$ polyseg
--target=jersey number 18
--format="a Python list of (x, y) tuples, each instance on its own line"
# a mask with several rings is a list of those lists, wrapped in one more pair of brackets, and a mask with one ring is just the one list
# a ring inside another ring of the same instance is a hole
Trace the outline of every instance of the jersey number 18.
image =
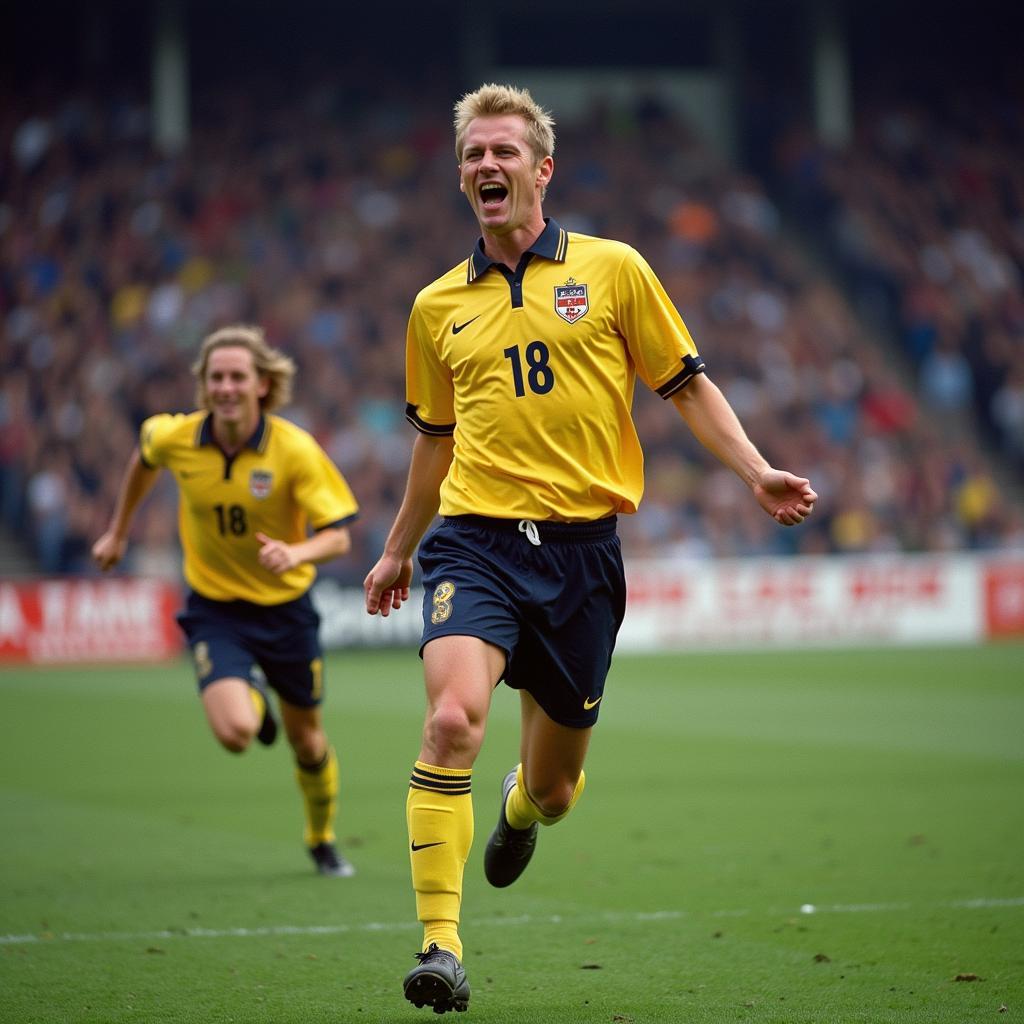
[(539, 395), (547, 394), (553, 388), (555, 380), (554, 374), (549, 365), (549, 349), (542, 341), (536, 340), (526, 345), (525, 354), (528, 371), (524, 383), (523, 365), (519, 346), (513, 346), (504, 350), (503, 355), (510, 361), (516, 397), (523, 397), (525, 393), (525, 383), (528, 383), (531, 391)]
[(245, 535), (247, 528), (247, 521), (244, 507), (237, 505), (226, 506), (221, 503), (213, 507), (217, 517), (219, 532), (223, 536), (229, 532), (235, 536)]

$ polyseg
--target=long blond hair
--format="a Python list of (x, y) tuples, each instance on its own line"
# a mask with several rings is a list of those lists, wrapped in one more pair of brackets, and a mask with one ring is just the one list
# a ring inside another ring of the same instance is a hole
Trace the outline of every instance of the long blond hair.
[(261, 411), (268, 413), (287, 405), (291, 401), (293, 380), (296, 370), (295, 363), (291, 358), (268, 344), (261, 327), (239, 324), (221, 328), (205, 338), (201, 345), (197, 358), (191, 369), (197, 383), (195, 397), (198, 409), (208, 409), (208, 398), (205, 381), (205, 375), (211, 353), (218, 349), (228, 347), (239, 347), (247, 349), (252, 355), (257, 374), (269, 381), (267, 394), (260, 399)]

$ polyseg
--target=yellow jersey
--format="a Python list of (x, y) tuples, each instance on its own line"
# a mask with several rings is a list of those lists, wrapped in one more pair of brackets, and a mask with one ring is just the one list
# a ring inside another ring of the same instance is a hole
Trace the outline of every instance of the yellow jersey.
[(274, 605), (296, 599), (306, 592), (316, 576), (315, 566), (307, 562), (279, 576), (259, 565), (257, 531), (290, 544), (306, 539), (308, 531), (340, 526), (355, 518), (359, 509), (347, 482), (312, 436), (287, 420), (272, 415), (262, 416), (255, 434), (236, 455), (228, 458), (213, 440), (211, 415), (203, 411), (190, 414), (158, 414), (144, 421), (140, 432), (141, 461), (150, 468), (165, 467), (175, 476), (179, 490), (179, 528), (184, 558), (184, 577), (191, 588), (208, 599), (225, 601), (241, 599), (263, 605)]
[(407, 417), (421, 433), (454, 436), (454, 459), (439, 494), (441, 515), (469, 514), (538, 520), (587, 521), (636, 510), (643, 491), (643, 455), (631, 414), (635, 377), (667, 399), (705, 369), (686, 327), (651, 268), (635, 250), (624, 243), (567, 232), (552, 219), (514, 271), (489, 259), (479, 241), (471, 257), (419, 292), (411, 312), (406, 345)]

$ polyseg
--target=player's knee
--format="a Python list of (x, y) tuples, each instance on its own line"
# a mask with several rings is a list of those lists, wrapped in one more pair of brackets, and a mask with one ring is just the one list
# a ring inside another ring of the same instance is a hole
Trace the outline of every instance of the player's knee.
[(289, 740), (296, 758), (301, 765), (317, 765), (324, 761), (328, 747), (326, 736), (318, 732), (304, 732), (298, 735), (289, 735)]
[(249, 723), (229, 722), (216, 722), (213, 726), (214, 737), (223, 748), (232, 753), (243, 753), (250, 745), (256, 733)]
[(556, 779), (544, 783), (538, 788), (531, 788), (529, 794), (532, 801), (546, 817), (556, 817), (565, 813), (572, 803), (576, 790), (577, 781), (565, 779)]
[(482, 738), (482, 723), (475, 723), (465, 708), (457, 704), (444, 704), (433, 709), (428, 718), (425, 737), (427, 744), (434, 752), (434, 756), (442, 760), (455, 756), (476, 752)]

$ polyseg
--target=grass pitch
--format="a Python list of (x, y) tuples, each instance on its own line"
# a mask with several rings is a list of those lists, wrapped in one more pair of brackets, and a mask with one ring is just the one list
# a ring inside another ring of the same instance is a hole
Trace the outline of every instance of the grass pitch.
[[(480, 855), (496, 814), (500, 778), (516, 759), (518, 718), (515, 695), (499, 687), (474, 785), (478, 837), (467, 869), (463, 929), (472, 996), (468, 1020), (496, 1022), (946, 1022), (1024, 1020), (1024, 647), (617, 657), (588, 760), (588, 791), (569, 821), (542, 834), (532, 867), (513, 888), (496, 892), (483, 881)], [(0, 1018), (4, 1022), (276, 1022), (408, 1022), (434, 1019), (404, 1002), (399, 983), (420, 941), (408, 879), (404, 808), (408, 777), (418, 746), (423, 698), (419, 663), (413, 651), (334, 655), (328, 665), (327, 725), (342, 764), (341, 844), (360, 872), (349, 881), (317, 878), (302, 848), (300, 804), (285, 745), (230, 757), (208, 736), (186, 662), (159, 668), (4, 670), (0, 680)]]

